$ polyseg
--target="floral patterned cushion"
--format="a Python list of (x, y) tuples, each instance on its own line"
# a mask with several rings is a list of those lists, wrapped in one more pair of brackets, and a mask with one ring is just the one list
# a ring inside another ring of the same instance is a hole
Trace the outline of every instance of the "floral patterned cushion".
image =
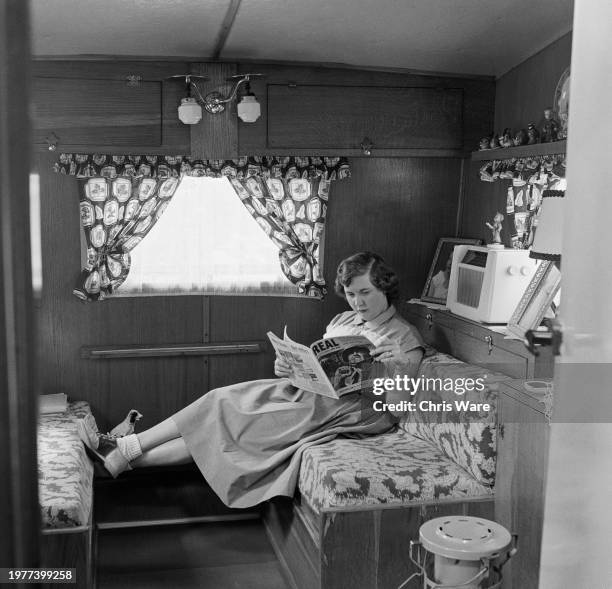
[(360, 439), (337, 438), (329, 443), (309, 447), (303, 455), (299, 478), (299, 488), (303, 498), (316, 512), (324, 508), (368, 504), (403, 504), (415, 501), (430, 501), (440, 499), (459, 499), (492, 495), (491, 488), (480, 483), (431, 444), (400, 429), (396, 432)]
[(38, 422), (37, 434), (38, 450), (38, 472), (39, 496), (42, 524), (44, 528), (69, 528), (88, 524), (92, 507), (93, 489), (93, 464), (85, 455), (84, 447), (78, 436), (76, 422), (91, 411), (87, 402), (72, 402), (65, 413), (41, 415)]
[(510, 379), (505, 375), (489, 371), (484, 368), (462, 362), (451, 356), (441, 353), (426, 356), (421, 364), (418, 375), (444, 382), (465, 383), (462, 379), (482, 379), (482, 390), (470, 390), (458, 396), (456, 387), (445, 390), (445, 386), (438, 386), (417, 392), (413, 399), (418, 403), (422, 400), (430, 400), (436, 403), (449, 403), (453, 408), (455, 400), (463, 400), (476, 403), (488, 403), (491, 407), (491, 411), (473, 412), (459, 410), (427, 412), (417, 411), (407, 414), (399, 424), (407, 432), (431, 443), (448, 458), (469, 472), (482, 484), (493, 486), (495, 481), (496, 449), (496, 410), (498, 385), (500, 381)]

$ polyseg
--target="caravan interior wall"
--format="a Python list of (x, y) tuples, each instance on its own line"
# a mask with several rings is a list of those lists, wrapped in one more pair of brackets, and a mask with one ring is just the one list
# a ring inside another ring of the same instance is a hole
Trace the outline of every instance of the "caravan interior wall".
[[(493, 122), (494, 86), (493, 79), (425, 76), (327, 68), (261, 65), (256, 68), (267, 76), (252, 87), (262, 101), (262, 117), (255, 124), (239, 126), (234, 144), (213, 130), (209, 136), (197, 136), (177, 120), (176, 109), (183, 87), (164, 80), (169, 76), (186, 70), (189, 64), (169, 62), (66, 62), (42, 61), (34, 63), (33, 100), (36, 170), (40, 175), (44, 284), (38, 310), (42, 392), (60, 392), (89, 401), (103, 428), (122, 419), (129, 408), (137, 407), (144, 415), (143, 427), (171, 414), (208, 390), (237, 381), (272, 376), (273, 355), (264, 341), (268, 329), (281, 333), (287, 317), (289, 331), (297, 341), (313, 341), (333, 314), (344, 309), (344, 303), (331, 292), (336, 263), (348, 254), (365, 249), (379, 252), (402, 274), (401, 300), (420, 295), (439, 235), (455, 235), (465, 176), (466, 158), (480, 136), (489, 132)], [(182, 295), (111, 299), (96, 303), (84, 303), (71, 294), (80, 268), (78, 185), (74, 178), (56, 174), (51, 170), (58, 153), (210, 153), (212, 140), (220, 151), (235, 150), (235, 154), (322, 155), (348, 155), (353, 177), (332, 184), (325, 238), (325, 276), (330, 291), (325, 302), (292, 298)], [(377, 109), (359, 107), (359, 97), (389, 93), (388, 107), (406, 111), (400, 89), (408, 89), (410, 99), (428, 100), (432, 89), (442, 88), (456, 109), (457, 121), (449, 128), (438, 124), (428, 133), (416, 134), (408, 125), (393, 134), (377, 135)], [(189, 356), (92, 360), (81, 356), (85, 347), (143, 344), (157, 346), (185, 343), (262, 341), (264, 353), (227, 356)], [(131, 104), (135, 125), (125, 123), (125, 76), (139, 71), (145, 81)], [(99, 117), (67, 117), (67, 104), (81, 104), (88, 99), (110, 115), (101, 126)], [(280, 98), (291, 81), (306, 101), (303, 111), (288, 119), (286, 103)], [(340, 85), (353, 108), (344, 115), (334, 101)], [(371, 156), (365, 156), (359, 146), (366, 130), (374, 145)], [(50, 152), (45, 139), (55, 127), (59, 142), (57, 153)], [(293, 130), (309, 125), (315, 130), (306, 138)], [(202, 65), (211, 77), (222, 64)], [(325, 108), (332, 109), (337, 115), (330, 127)], [(124, 124), (112, 125), (113, 116)]]

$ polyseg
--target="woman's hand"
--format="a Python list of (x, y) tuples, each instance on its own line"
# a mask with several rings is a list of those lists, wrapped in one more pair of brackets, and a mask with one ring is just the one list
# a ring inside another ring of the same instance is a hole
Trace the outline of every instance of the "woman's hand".
[(399, 342), (386, 338), (380, 341), (379, 341), (372, 353), (372, 355), (376, 361), (380, 361), (385, 363), (390, 362), (402, 362), (406, 360), (406, 354), (401, 350)]
[(275, 360), (274, 367), (274, 372), (277, 377), (282, 378), (286, 378), (291, 376), (292, 370), (289, 364), (282, 358), (277, 355)]

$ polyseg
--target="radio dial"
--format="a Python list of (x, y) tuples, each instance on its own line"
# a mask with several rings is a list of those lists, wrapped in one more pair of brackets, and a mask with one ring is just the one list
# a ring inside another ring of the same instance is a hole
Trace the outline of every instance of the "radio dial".
[(507, 268), (507, 273), (512, 276), (516, 275), (518, 273), (518, 269), (516, 266), (512, 266), (512, 265)]
[(522, 266), (520, 270), (520, 271), (523, 276), (525, 276), (529, 275), (530, 271), (530, 269), (526, 266)]

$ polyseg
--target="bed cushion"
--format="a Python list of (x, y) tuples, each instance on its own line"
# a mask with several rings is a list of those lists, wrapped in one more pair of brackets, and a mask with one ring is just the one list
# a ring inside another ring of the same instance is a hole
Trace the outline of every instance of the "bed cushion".
[(430, 400), (436, 403), (449, 402), (454, 405), (455, 400), (466, 400), (476, 403), (488, 403), (492, 409), (487, 412), (446, 411), (430, 412), (417, 411), (406, 415), (399, 424), (406, 432), (431, 443), (448, 458), (469, 472), (483, 485), (493, 486), (495, 481), (497, 422), (496, 410), (499, 381), (508, 380), (508, 376), (490, 371), (484, 368), (463, 362), (451, 356), (439, 352), (425, 357), (417, 375), (444, 382), (462, 382), (457, 379), (482, 379), (483, 389), (464, 392), (458, 396), (454, 390), (446, 390), (442, 387), (429, 387), (427, 391), (420, 391), (413, 397), (416, 403), (422, 400)]
[(493, 495), (491, 488), (482, 484), (429, 443), (400, 429), (392, 433), (360, 439), (337, 438), (328, 443), (311, 447), (304, 451), (299, 478), (299, 489), (304, 500), (316, 511), (327, 508), (357, 505), (403, 504), (419, 501), (429, 501), (441, 499), (458, 499)]
[(67, 528), (88, 525), (92, 507), (93, 489), (93, 465), (86, 455), (77, 433), (76, 421), (91, 411), (87, 402), (70, 402), (66, 413), (42, 415), (39, 418), (37, 431), (39, 500), (43, 528)]

